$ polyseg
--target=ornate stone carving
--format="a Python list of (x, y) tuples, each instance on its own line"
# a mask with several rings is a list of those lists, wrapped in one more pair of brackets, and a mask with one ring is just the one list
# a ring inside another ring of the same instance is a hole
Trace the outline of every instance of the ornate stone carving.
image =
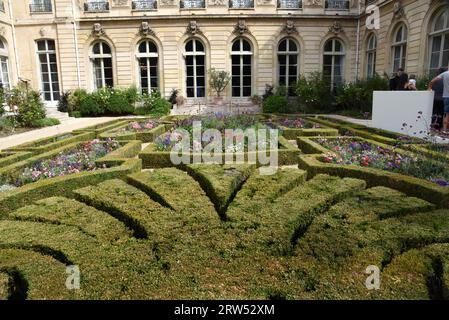
[(307, 5), (311, 7), (323, 7), (323, 5), (322, 0), (307, 0)]
[(241, 35), (245, 33), (250, 33), (250, 32), (246, 24), (245, 20), (239, 20), (234, 29), (234, 33), (237, 34)]
[(208, 6), (227, 6), (228, 1), (226, 0), (208, 0)]
[(160, 0), (161, 6), (175, 6), (178, 4), (174, 1), (176, 0)]
[(272, 5), (272, 0), (257, 0), (257, 4), (260, 5)]
[(340, 23), (341, 22), (335, 21), (331, 27), (329, 28), (329, 32), (334, 33), (336, 35), (342, 32), (343, 32), (343, 28)]
[(148, 22), (144, 21), (145, 22), (142, 22), (140, 27), (139, 30), (140, 35), (144, 36), (148, 36), (150, 35), (155, 36), (155, 34), (153, 30), (150, 27)]
[(193, 21), (190, 21), (186, 29), (186, 33), (189, 34), (193, 35), (197, 34), (201, 34), (202, 33), (196, 21), (192, 20)]
[(296, 33), (298, 33), (296, 26), (294, 25), (294, 21), (290, 20), (287, 20), (285, 25), (284, 26), (282, 30), (282, 32), (287, 33), (288, 35)]
[(99, 37), (105, 35), (105, 31), (103, 29), (102, 25), (99, 23), (95, 23), (93, 26), (92, 33), (95, 37)]
[(128, 0), (114, 0), (113, 3), (114, 6), (117, 7), (124, 7), (129, 5)]
[(394, 18), (398, 19), (404, 16), (405, 13), (404, 10), (402, 3), (400, 0), (399, 0), (394, 3), (393, 13), (394, 11)]
[(42, 27), (39, 31), (40, 36), (42, 37), (46, 37), (48, 34), (48, 30), (44, 27)]
[(6, 35), (6, 28), (3, 26), (1, 26), (0, 29), (0, 36), (4, 36), (3, 37)]

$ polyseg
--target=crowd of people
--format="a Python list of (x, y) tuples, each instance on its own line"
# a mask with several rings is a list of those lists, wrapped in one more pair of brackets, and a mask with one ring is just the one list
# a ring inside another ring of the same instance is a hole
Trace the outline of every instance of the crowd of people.
[[(444, 134), (449, 134), (449, 72), (447, 67), (443, 67), (438, 70), (438, 75), (429, 82), (428, 89), (435, 92), (434, 99), (432, 125), (433, 129), (441, 131)], [(417, 91), (417, 85), (416, 76), (412, 74), (410, 76), (401, 68), (396, 72), (395, 72), (389, 82), (390, 91)]]

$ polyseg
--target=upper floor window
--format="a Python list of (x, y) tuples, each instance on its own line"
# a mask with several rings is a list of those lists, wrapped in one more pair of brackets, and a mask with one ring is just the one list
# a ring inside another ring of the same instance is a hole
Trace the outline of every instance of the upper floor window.
[(430, 53), (430, 59), (429, 74), (433, 75), (437, 75), (439, 67), (448, 67), (449, 63), (449, 8), (447, 8), (442, 12), (440, 12), (432, 22), (431, 31), (429, 35)]
[(205, 0), (181, 0), (180, 5), (181, 8), (187, 8), (192, 9), (201, 8), (205, 8)]
[(92, 62), (94, 84), (96, 89), (107, 87), (113, 87), (113, 73), (112, 56), (112, 52), (110, 47), (107, 43), (103, 42), (98, 42), (93, 45), (91, 55), (90, 57)]
[(367, 64), (366, 62), (367, 67), (366, 74), (368, 78), (370, 78), (374, 77), (376, 68), (376, 58), (377, 52), (376, 54), (377, 46), (377, 38), (375, 34), (371, 34), (368, 39), (367, 43), (366, 52), (366, 58)]
[(140, 86), (142, 93), (148, 93), (155, 89), (158, 89), (158, 60), (159, 56), (157, 47), (155, 43), (149, 40), (145, 40), (139, 44), (138, 49), (137, 56), (139, 68), (140, 82)]
[(400, 24), (396, 29), (393, 40), (392, 47), (392, 65), (393, 71), (397, 71), (400, 68), (406, 69), (405, 68), (407, 52), (407, 29), (404, 24)]
[(157, 0), (133, 0), (132, 3), (132, 9), (135, 10), (152, 10), (157, 9)]
[(196, 39), (191, 39), (186, 43), (185, 50), (186, 72), (186, 89), (187, 97), (196, 98), (205, 97), (205, 51), (204, 46), (200, 40)]
[(84, 11), (89, 12), (98, 12), (109, 11), (109, 1), (107, 0), (87, 0), (84, 4)]
[(52, 12), (52, 0), (31, 0), (29, 5), (31, 14), (32, 13), (45, 13)]
[(233, 42), (232, 47), (231, 55), (232, 65), (232, 73), (231, 71), (232, 79), (232, 97), (250, 97), (252, 93), (252, 58), (253, 54), (251, 46), (249, 42), (246, 39), (240, 38)]
[(277, 3), (277, 7), (280, 9), (298, 9), (302, 8), (302, 0), (278, 0)]
[(7, 48), (5, 44), (1, 39), (0, 42), (0, 87), (6, 89), (10, 89), (9, 68), (9, 53)]
[(350, 1), (348, 0), (326, 0), (325, 3), (325, 9), (332, 10), (349, 10), (350, 6)]
[(325, 79), (329, 82), (331, 90), (334, 90), (339, 85), (343, 83), (345, 51), (343, 43), (338, 38), (334, 38), (329, 40), (325, 43), (323, 55), (323, 75)]
[(229, 3), (229, 7), (232, 8), (238, 8), (243, 9), (250, 8), (254, 8), (254, 0), (230, 0)]
[(290, 38), (287, 38), (280, 41), (278, 48), (279, 86), (285, 86), (288, 88), (288, 92), (291, 96), (294, 90), (294, 86), (297, 81), (299, 73), (298, 61), (299, 59), (299, 47), (294, 40)]

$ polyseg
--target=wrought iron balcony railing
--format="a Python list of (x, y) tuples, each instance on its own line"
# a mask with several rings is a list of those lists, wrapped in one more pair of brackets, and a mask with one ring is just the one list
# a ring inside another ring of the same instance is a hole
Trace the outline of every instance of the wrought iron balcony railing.
[(109, 11), (109, 2), (107, 1), (89, 1), (84, 3), (84, 11), (87, 12), (100, 12)]
[(4, 1), (0, 1), (0, 11), (2, 12), (6, 12), (5, 7)]
[(300, 0), (278, 0), (277, 7), (280, 9), (301, 9), (302, 7), (302, 1)]
[(326, 0), (325, 3), (325, 8), (329, 10), (349, 10), (350, 1), (348, 0)]
[(34, 0), (29, 4), (30, 12), (35, 13), (45, 13), (52, 12), (52, 4), (51, 0)]
[(254, 0), (230, 0), (229, 3), (229, 7), (232, 8), (241, 8), (245, 9), (250, 8), (254, 8)]
[(153, 10), (157, 9), (157, 0), (135, 0), (133, 1), (132, 2), (132, 9), (135, 10)]
[(205, 0), (181, 0), (180, 5), (181, 8), (193, 8), (191, 9), (198, 8), (205, 8)]

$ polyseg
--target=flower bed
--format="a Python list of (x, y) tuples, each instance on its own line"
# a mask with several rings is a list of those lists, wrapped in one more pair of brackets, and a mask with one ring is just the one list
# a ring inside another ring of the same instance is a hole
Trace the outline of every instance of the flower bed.
[[(99, 139), (81, 143), (68, 150), (62, 151), (53, 157), (36, 161), (30, 165), (24, 167), (10, 175), (4, 175), (0, 177), (0, 191), (8, 191), (15, 188), (44, 179), (76, 173), (83, 171), (93, 171), (99, 169), (96, 163), (97, 160), (103, 157), (107, 154), (119, 148), (119, 143), (114, 140), (100, 141)], [(102, 168), (107, 167), (103, 164)]]
[(320, 138), (315, 141), (331, 151), (322, 156), (320, 160), (326, 163), (330, 163), (342, 165), (358, 165), (364, 167), (369, 167), (407, 175), (431, 181), (445, 187), (449, 185), (449, 169), (446, 164), (426, 158), (417, 154), (410, 154), (404, 155), (394, 150), (396, 149), (385, 148), (375, 144), (348, 137), (338, 137), (340, 138), (330, 139)]
[(99, 137), (103, 139), (107, 138), (111, 138), (119, 140), (140, 140), (143, 142), (152, 142), (156, 137), (164, 132), (171, 127), (170, 123), (163, 123), (159, 121), (152, 119), (143, 119), (125, 123), (113, 129), (100, 134)]
[(265, 123), (270, 127), (279, 129), (284, 137), (289, 140), (295, 140), (299, 136), (338, 136), (338, 130), (329, 127), (319, 123), (308, 120), (304, 118), (298, 117), (280, 117), (277, 119), (270, 119)]

